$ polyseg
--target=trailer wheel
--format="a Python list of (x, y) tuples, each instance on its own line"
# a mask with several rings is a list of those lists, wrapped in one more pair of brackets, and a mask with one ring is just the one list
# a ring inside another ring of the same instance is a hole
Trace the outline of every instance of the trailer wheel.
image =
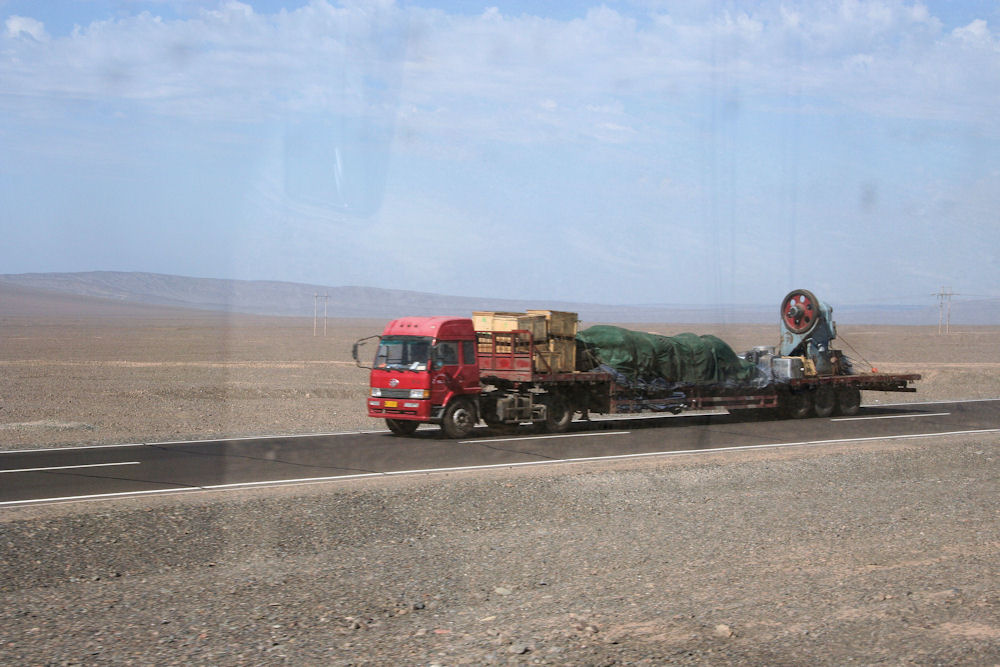
[(573, 411), (565, 400), (558, 397), (555, 396), (545, 399), (546, 413), (545, 421), (543, 422), (545, 431), (553, 433), (561, 433), (567, 431), (572, 421)]
[(837, 402), (837, 396), (834, 387), (830, 385), (821, 385), (815, 390), (813, 398), (814, 412), (817, 417), (824, 418), (831, 416), (836, 408)]
[(805, 391), (795, 393), (788, 393), (783, 395), (780, 400), (781, 410), (784, 415), (789, 418), (798, 419), (806, 418), (811, 414), (813, 409), (811, 392)]
[(409, 420), (400, 420), (387, 418), (385, 421), (389, 429), (394, 435), (405, 436), (410, 436), (416, 431), (419, 426), (420, 422)]
[(473, 430), (477, 421), (476, 411), (473, 403), (467, 399), (460, 398), (453, 401), (446, 409), (443, 416), (441, 427), (447, 437), (454, 438), (462, 438), (468, 436)]
[(855, 387), (840, 387), (837, 393), (837, 408), (840, 415), (851, 416), (855, 415), (859, 412), (861, 400), (860, 390)]

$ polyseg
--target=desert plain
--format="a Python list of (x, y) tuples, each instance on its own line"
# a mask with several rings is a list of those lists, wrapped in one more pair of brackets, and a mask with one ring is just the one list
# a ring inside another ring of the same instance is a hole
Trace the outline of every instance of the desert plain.
[[(0, 509), (0, 663), (9, 664), (391, 665), (508, 664), (610, 665), (625, 664), (1000, 664), (1000, 502), (1000, 460), (996, 433), (904, 441), (877, 441), (816, 448), (429, 476), (262, 490)], [(380, 429), (364, 412), (367, 374), (350, 360), (353, 341), (378, 332), (383, 321), (257, 317), (123, 304), (6, 290), (0, 303), (0, 450)], [(916, 394), (865, 394), (866, 404), (1000, 397), (1000, 328), (954, 326), (947, 335), (932, 327), (841, 325), (839, 345), (862, 368), (923, 374)], [(738, 351), (777, 342), (777, 325), (628, 325), (657, 333), (714, 333)]]

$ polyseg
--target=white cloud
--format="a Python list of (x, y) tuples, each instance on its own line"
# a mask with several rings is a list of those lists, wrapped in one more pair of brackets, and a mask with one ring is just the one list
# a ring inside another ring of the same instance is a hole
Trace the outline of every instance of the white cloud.
[(992, 41), (992, 37), (989, 31), (986, 20), (976, 19), (971, 22), (967, 25), (953, 30), (952, 35), (959, 40), (970, 44), (983, 45), (989, 45)]
[(39, 42), (43, 42), (48, 41), (49, 37), (45, 30), (43, 23), (33, 18), (13, 15), (5, 20), (6, 33), (8, 37), (15, 38), (20, 38), (27, 36)]
[[(492, 7), (475, 16), (396, 6), (389, 2), (336, 5), (317, 0), (299, 9), (273, 14), (256, 13), (248, 4), (230, 1), (182, 20), (163, 20), (149, 13), (89, 24), (64, 37), (49, 39), (41, 22), (22, 16), (7, 17), (4, 51), (14, 57), (0, 61), (0, 76), (10, 97), (0, 103), (9, 110), (19, 98), (129, 101), (158, 114), (215, 119), (266, 119), (303, 111), (323, 111), (370, 118), (379, 123), (403, 123), (406, 132), (433, 135), (458, 133), (515, 142), (570, 140), (580, 136), (612, 140), (591, 128), (608, 128), (606, 114), (623, 127), (635, 128), (647, 123), (642, 116), (661, 105), (690, 103), (704, 96), (740, 100), (742, 108), (760, 107), (792, 91), (831, 108), (853, 108), (863, 113), (901, 117), (944, 118), (987, 125), (994, 133), (1000, 121), (981, 111), (1000, 105), (1000, 89), (995, 80), (1000, 61), (996, 35), (982, 19), (947, 33), (923, 4), (891, 0), (858, 0), (789, 6), (767, 1), (745, 11), (713, 11), (707, 2), (689, 9), (651, 2), (651, 14), (640, 18), (604, 5), (590, 10), (581, 18), (563, 21), (527, 15), (509, 17)], [(538, 106), (524, 105), (525, 98), (541, 100)]]

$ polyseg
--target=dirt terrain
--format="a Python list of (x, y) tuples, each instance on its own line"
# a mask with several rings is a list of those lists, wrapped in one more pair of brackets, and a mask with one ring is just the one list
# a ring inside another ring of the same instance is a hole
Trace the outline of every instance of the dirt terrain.
[[(399, 478), (261, 490), (0, 509), (0, 663), (15, 665), (181, 664), (185, 665), (726, 664), (1000, 664), (998, 439), (992, 435), (771, 451), (714, 453), (653, 460)], [(314, 338), (312, 321), (173, 313), (22, 313), (0, 310), (0, 446), (7, 449), (273, 433), (331, 432), (379, 427), (363, 415), (366, 373), (350, 363), (350, 343), (378, 330), (380, 322), (338, 321)], [(933, 328), (841, 327), (845, 352), (882, 370), (923, 373), (917, 394), (866, 395), (867, 402), (1000, 397), (1000, 328), (970, 328), (941, 337)], [(636, 326), (649, 331), (715, 333), (739, 350), (775, 341), (776, 327)]]
[(733, 452), (637, 461), (428, 476), (227, 493), (212, 493), (4, 510), (0, 525), (0, 652), (8, 665), (483, 665), (844, 664), (1000, 665), (1000, 596), (996, 439), (995, 435), (763, 452)]

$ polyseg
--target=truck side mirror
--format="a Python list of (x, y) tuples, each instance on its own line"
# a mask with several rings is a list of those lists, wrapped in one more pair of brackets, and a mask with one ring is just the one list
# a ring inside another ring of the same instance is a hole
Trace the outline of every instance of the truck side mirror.
[(352, 356), (356, 364), (360, 368), (371, 369), (372, 366), (363, 364), (359, 357), (361, 349), (365, 346), (367, 341), (374, 339), (381, 340), (381, 334), (360, 339), (353, 344), (352, 349)]

